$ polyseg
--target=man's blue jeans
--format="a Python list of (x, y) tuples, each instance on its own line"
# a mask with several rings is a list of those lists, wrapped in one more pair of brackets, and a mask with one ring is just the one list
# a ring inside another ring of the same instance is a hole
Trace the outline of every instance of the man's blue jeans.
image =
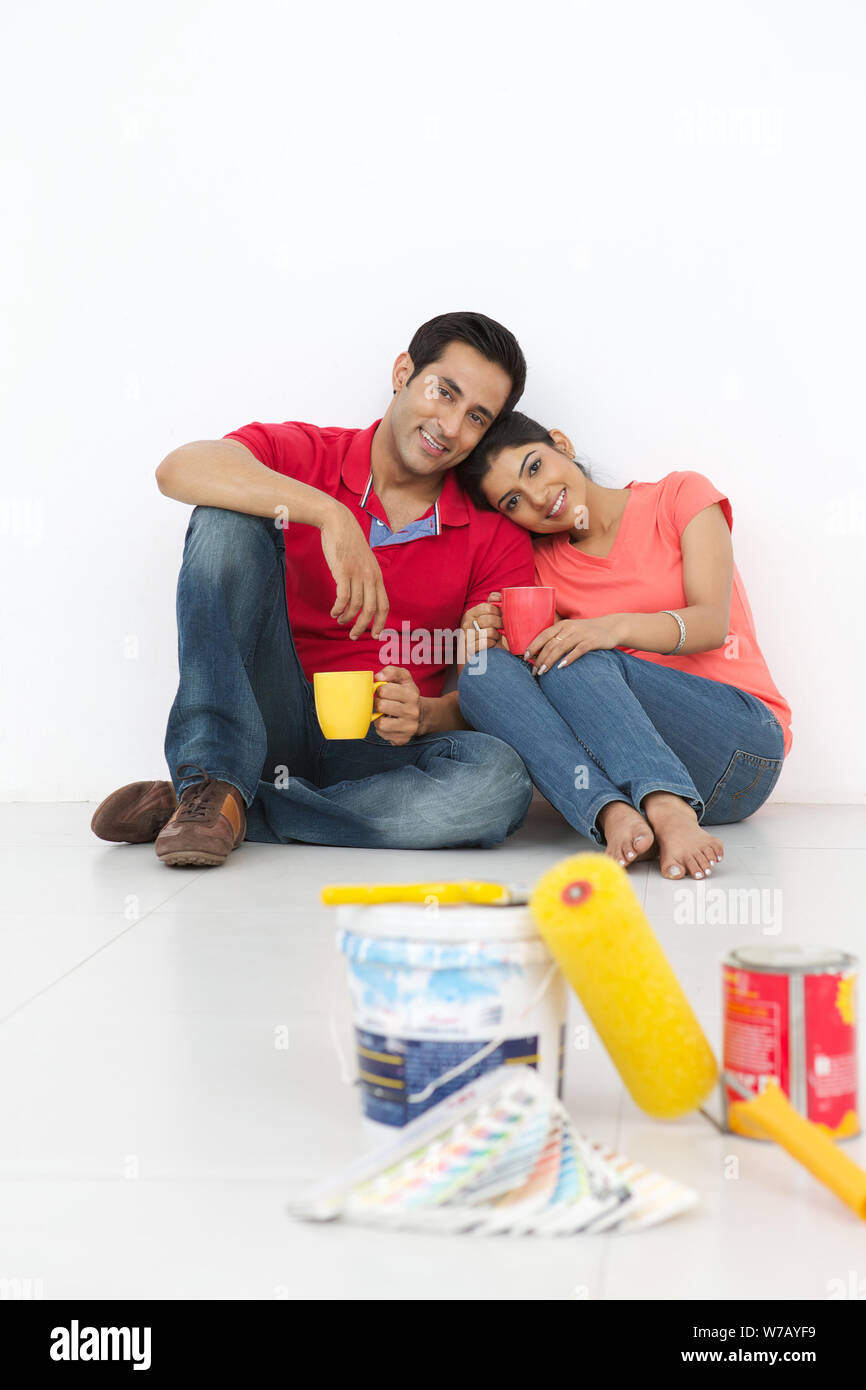
[[(392, 746), (371, 727), (365, 739), (326, 741), (316, 719), (312, 685), (303, 672), (293, 641), (286, 607), (284, 533), (270, 521), (225, 509), (195, 507), (187, 531), (177, 593), (179, 687), (168, 721), (164, 751), (177, 795), (197, 778), (177, 778), (177, 766), (196, 763), (211, 777), (231, 783), (240, 791), (247, 808), (246, 839), (270, 843), (294, 841), (343, 846), (415, 848), (495, 845), (524, 823), (533, 788), (521, 759), (508, 744), (481, 732), (457, 730), (413, 738), (406, 746)], [(352, 668), (352, 645), (346, 632), (345, 668)]]
[(671, 791), (688, 801), (704, 826), (744, 820), (762, 805), (776, 784), (784, 760), (784, 737), (780, 723), (761, 700), (732, 686), (653, 663), (617, 649), (591, 651), (561, 670), (554, 668), (537, 678), (521, 658), (498, 647), (467, 663), (458, 682), (461, 711), (472, 726), (508, 742), (521, 756), (540, 792), (584, 835), (603, 845), (604, 839), (595, 821), (604, 805), (618, 799), (639, 808), (650, 791)]

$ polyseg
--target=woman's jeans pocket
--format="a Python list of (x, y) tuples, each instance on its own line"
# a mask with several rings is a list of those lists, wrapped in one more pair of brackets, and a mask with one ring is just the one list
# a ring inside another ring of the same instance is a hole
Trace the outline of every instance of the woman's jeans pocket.
[(757, 811), (773, 790), (780, 774), (784, 759), (763, 757), (738, 749), (734, 753), (724, 773), (717, 783), (706, 804), (701, 824), (723, 824), (741, 821)]

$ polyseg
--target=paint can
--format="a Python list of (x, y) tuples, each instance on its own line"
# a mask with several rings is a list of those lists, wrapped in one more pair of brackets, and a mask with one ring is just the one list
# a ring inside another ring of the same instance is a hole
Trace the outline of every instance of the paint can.
[[(723, 961), (724, 1069), (755, 1095), (772, 1079), (788, 1097), (794, 1109), (838, 1140), (859, 1134), (855, 997), (857, 959), (846, 952), (826, 947), (759, 945), (735, 948)], [(727, 1129), (754, 1137), (753, 1132), (737, 1120), (737, 1101), (743, 1099), (723, 1084)]]
[(344, 905), (337, 910), (337, 944), (346, 961), (357, 1053), (357, 1074), (365, 1119), (378, 1126), (401, 1127), (480, 1075), (501, 1065), (531, 1065), (561, 1095), (567, 1008), (566, 984), (525, 906), (441, 906), (388, 904), (372, 906)]

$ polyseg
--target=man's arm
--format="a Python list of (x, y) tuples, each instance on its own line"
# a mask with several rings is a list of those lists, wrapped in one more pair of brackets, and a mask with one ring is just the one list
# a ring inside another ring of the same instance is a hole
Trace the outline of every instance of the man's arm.
[(156, 481), (162, 494), (188, 504), (216, 507), (252, 515), (277, 518), (287, 512), (291, 521), (316, 526), (321, 529), (328, 517), (346, 510), (336, 499), (307, 484), (278, 472), (262, 463), (240, 441), (220, 439), (186, 444), (168, 454), (156, 469)]
[(421, 697), (421, 719), (417, 733), (422, 734), (472, 728), (463, 717), (459, 707), (459, 694), (457, 690), (438, 697)]
[(372, 623), (371, 634), (377, 639), (386, 622), (389, 606), (380, 568), (355, 517), (340, 501), (314, 487), (264, 465), (238, 440), (214, 440), (189, 443), (169, 453), (156, 469), (156, 481), (163, 494), (186, 504), (221, 508), (255, 516), (272, 518), (275, 525), (303, 524), (317, 527), (321, 533), (323, 553), (336, 583), (336, 598), (330, 615), (343, 625), (353, 622), (349, 636), (354, 639)]

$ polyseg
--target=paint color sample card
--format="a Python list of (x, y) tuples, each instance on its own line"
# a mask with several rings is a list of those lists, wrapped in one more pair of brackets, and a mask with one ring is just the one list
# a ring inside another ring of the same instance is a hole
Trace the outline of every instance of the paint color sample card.
[(578, 1131), (556, 1095), (531, 1067), (500, 1067), (453, 1094), (334, 1179), (319, 1184), (306, 1197), (288, 1207), (292, 1217), (308, 1220), (343, 1219), (364, 1224), (411, 1230), (508, 1235), (550, 1235), (643, 1230), (696, 1205), (697, 1193), (587, 1138)]

